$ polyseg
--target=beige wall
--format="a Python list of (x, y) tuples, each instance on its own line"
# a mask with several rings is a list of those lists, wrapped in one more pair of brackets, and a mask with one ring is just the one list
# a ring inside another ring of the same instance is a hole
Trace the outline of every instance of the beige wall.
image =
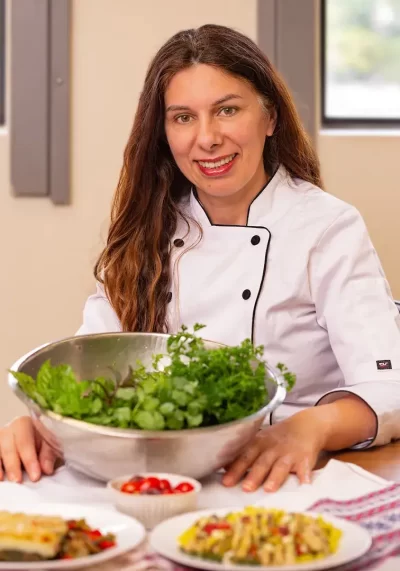
[(211, 22), (233, 26), (256, 39), (256, 0), (232, 0), (228, 3), (211, 0), (199, 2), (152, 0), (143, 3), (132, 0), (73, 0), (72, 80), (72, 182), (73, 204), (69, 207), (54, 207), (48, 200), (12, 198), (9, 180), (8, 136), (6, 132), (0, 132), (0, 258), (3, 269), (0, 284), (0, 426), (23, 409), (7, 389), (5, 371), (18, 356), (42, 343), (74, 333), (80, 324), (82, 306), (93, 285), (92, 266), (100, 246), (100, 227), (105, 235), (110, 199), (117, 180), (123, 150), (148, 62), (161, 43), (178, 30)]
[(331, 134), (321, 131), (318, 142), (319, 151), (326, 188), (331, 193), (355, 205), (363, 215), (391, 286), (393, 295), (400, 300), (400, 260), (399, 256), (400, 236), (400, 181), (399, 172), (400, 150), (400, 132), (392, 132), (377, 134)]

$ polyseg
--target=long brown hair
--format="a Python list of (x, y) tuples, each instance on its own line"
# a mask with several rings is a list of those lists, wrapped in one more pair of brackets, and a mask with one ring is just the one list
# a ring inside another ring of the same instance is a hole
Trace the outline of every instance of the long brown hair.
[(179, 208), (182, 198), (190, 192), (191, 185), (178, 169), (168, 146), (164, 129), (164, 94), (170, 80), (178, 72), (197, 63), (213, 65), (250, 82), (260, 95), (267, 109), (273, 109), (278, 117), (274, 135), (266, 139), (264, 157), (266, 171), (272, 173), (278, 164), (283, 164), (291, 175), (321, 186), (319, 163), (314, 150), (304, 129), (286, 85), (266, 57), (253, 41), (238, 32), (224, 26), (206, 25), (199, 28), (179, 32), (164, 44), (150, 64), (139, 101), (134, 123), (124, 154), (124, 161), (112, 207), (111, 220), (107, 243), (95, 266), (95, 277), (104, 284), (106, 294), (120, 320), (124, 331), (153, 332), (167, 332), (166, 312), (170, 278), (170, 243), (177, 226), (178, 217), (182, 215)]

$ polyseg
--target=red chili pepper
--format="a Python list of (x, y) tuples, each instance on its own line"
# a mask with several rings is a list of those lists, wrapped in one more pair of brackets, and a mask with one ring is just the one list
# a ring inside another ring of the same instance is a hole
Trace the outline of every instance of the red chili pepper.
[(97, 539), (102, 537), (102, 533), (98, 530), (87, 530), (86, 533), (90, 539)]
[(307, 553), (307, 549), (302, 545), (296, 545), (295, 548), (297, 557), (298, 556), (303, 555)]
[(229, 523), (225, 522), (221, 522), (217, 523), (214, 523), (206, 524), (203, 529), (203, 531), (209, 535), (215, 530), (222, 530), (226, 529), (227, 530), (231, 529), (231, 525)]
[(63, 554), (61, 557), (61, 559), (73, 559), (73, 557), (71, 555), (67, 554)]
[(101, 550), (105, 550), (115, 546), (117, 542), (106, 540), (99, 542), (98, 546)]
[(255, 558), (257, 555), (257, 547), (254, 543), (253, 545), (251, 545), (249, 552), (250, 555)]

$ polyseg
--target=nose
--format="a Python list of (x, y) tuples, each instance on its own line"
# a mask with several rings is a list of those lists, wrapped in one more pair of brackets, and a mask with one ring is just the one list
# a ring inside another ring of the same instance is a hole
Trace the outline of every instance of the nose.
[(208, 151), (217, 146), (221, 145), (223, 137), (219, 127), (218, 122), (210, 118), (205, 118), (200, 120), (198, 124), (197, 143), (203, 150)]

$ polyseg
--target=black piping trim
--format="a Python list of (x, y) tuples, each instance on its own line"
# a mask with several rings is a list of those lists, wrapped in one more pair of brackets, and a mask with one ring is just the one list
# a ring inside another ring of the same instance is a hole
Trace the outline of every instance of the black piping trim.
[[(197, 193), (196, 189), (194, 187), (193, 192), (194, 196), (198, 203), (201, 207), (209, 222), (211, 226), (224, 227), (237, 227), (241, 228), (246, 227), (257, 228), (256, 226), (249, 226), (248, 223), (250, 214), (250, 210), (252, 205), (255, 201), (267, 188), (276, 175), (279, 169), (279, 165), (275, 170), (273, 174), (268, 181), (252, 200), (248, 207), (246, 221), (246, 225), (234, 225), (218, 224), (214, 224), (211, 220), (206, 210), (200, 200)], [(265, 227), (258, 227), (263, 228)]]
[(265, 279), (269, 249), (272, 235), (269, 229), (263, 226), (249, 226), (248, 223), (251, 207), (254, 202), (265, 190), (276, 175), (279, 169), (279, 165), (273, 174), (266, 184), (252, 200), (248, 207), (246, 225), (236, 225), (214, 224), (211, 220), (206, 210), (198, 197), (196, 189), (193, 189), (193, 194), (208, 220), (211, 226), (220, 227), (248, 228), (263, 229), (267, 231), (269, 235), (264, 261), (263, 270), (259, 288), (254, 305), (252, 317), (251, 332), (251, 341), (254, 345), (255, 322), (255, 318), (257, 306)]
[(269, 250), (271, 239), (271, 233), (269, 229), (265, 227), (259, 227), (266, 230), (269, 234), (268, 242), (267, 245), (265, 255), (263, 270), (259, 290), (255, 302), (253, 310), (252, 321), (251, 340), (254, 345), (255, 319), (256, 311), (258, 303), (261, 293), (262, 289), (265, 279), (267, 265), (267, 261)]
[(246, 228), (253, 229), (257, 230), (262, 229), (267, 231), (269, 235), (265, 254), (264, 263), (260, 284), (258, 292), (255, 300), (252, 317), (251, 334), (251, 341), (254, 345), (255, 320), (256, 311), (259, 299), (261, 294), (262, 288), (264, 284), (267, 266), (267, 262), (270, 244), (272, 235), (270, 231), (267, 227), (261, 226), (253, 226), (231, 225), (225, 225), (213, 224), (212, 226), (218, 227), (241, 228)]

